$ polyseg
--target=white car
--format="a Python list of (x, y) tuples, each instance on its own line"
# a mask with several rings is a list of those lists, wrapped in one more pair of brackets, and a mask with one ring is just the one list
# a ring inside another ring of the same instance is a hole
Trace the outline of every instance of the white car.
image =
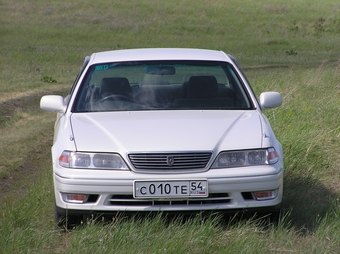
[(258, 101), (244, 74), (234, 58), (220, 51), (195, 49), (159, 49), (120, 50), (96, 53), (87, 57), (67, 97), (48, 95), (41, 97), (40, 108), (57, 113), (52, 154), (55, 200), (55, 218), (57, 225), (64, 225), (66, 217), (68, 223), (78, 223), (83, 216), (127, 212), (145, 212), (162, 211), (166, 212), (239, 211), (275, 212), (280, 210), (283, 191), (283, 157), (281, 145), (275, 136), (263, 110), (280, 106), (283, 98), (276, 92), (263, 92)]

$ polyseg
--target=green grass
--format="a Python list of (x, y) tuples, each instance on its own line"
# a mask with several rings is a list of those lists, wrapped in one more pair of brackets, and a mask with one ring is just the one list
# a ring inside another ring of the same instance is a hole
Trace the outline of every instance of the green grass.
[[(0, 247), (0, 253), (243, 253), (340, 253), (340, 210), (339, 155), (340, 119), (338, 115), (340, 102), (340, 32), (339, 3), (334, 0), (315, 1), (311, 0), (294, 1), (290, 0), (228, 1), (219, 0), (213, 1), (194, 0), (176, 1), (133, 0), (129, 1), (85, 0), (70, 2), (58, 0), (13, 1), (1, 0), (0, 5), (0, 145)], [(235, 56), (243, 67), (257, 95), (265, 91), (277, 91), (282, 93), (284, 102), (280, 108), (266, 111), (277, 137), (282, 143), (285, 156), (284, 199), (282, 219), (276, 224), (268, 224), (265, 220), (247, 219), (226, 221), (217, 216), (212, 216), (203, 221), (200, 216), (186, 221), (168, 221), (162, 217), (138, 219), (119, 218), (109, 224), (93, 223), (70, 232), (64, 233), (53, 230), (53, 186), (51, 170), (50, 147), (52, 143), (55, 115), (41, 111), (39, 107), (39, 97), (44, 94), (64, 94), (69, 90), (85, 56), (97, 51), (138, 47), (186, 47), (220, 49)]]
[(25, 90), (44, 86), (40, 79), (45, 76), (51, 77), (59, 82), (70, 82), (70, 77), (74, 76), (83, 57), (96, 51), (125, 48), (144, 47), (191, 47), (220, 49), (232, 54), (245, 66), (274, 65), (316, 67), (327, 59), (327, 65), (335, 65), (339, 59), (338, 41), (340, 30), (339, 5), (334, 1), (324, 1), (320, 3), (313, 1), (262, 1), (251, 3), (247, 1), (216, 1), (208, 5), (206, 1), (163, 1), (157, 4), (152, 0), (122, 2), (118, 1), (78, 1), (74, 3), (58, 1), (25, 1), (13, 3), (8, 0), (3, 0), (1, 7), (2, 18), (0, 32), (0, 40), (2, 51), (0, 64), (2, 77), (0, 85), (8, 92), (14, 89)]

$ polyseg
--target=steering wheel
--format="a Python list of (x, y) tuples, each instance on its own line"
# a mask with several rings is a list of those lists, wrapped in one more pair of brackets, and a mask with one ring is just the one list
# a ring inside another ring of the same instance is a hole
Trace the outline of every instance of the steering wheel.
[(125, 101), (132, 102), (131, 98), (128, 97), (124, 95), (118, 94), (112, 94), (107, 96), (106, 96), (98, 101), (100, 103), (101, 103), (107, 100), (121, 101)]

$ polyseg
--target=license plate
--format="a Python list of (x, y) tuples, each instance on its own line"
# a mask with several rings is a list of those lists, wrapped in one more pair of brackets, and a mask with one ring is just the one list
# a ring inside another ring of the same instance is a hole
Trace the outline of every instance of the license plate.
[(169, 180), (167, 181), (164, 180), (160, 181), (134, 181), (134, 198), (174, 198), (179, 197), (177, 198), (186, 197), (208, 197), (208, 191), (207, 180)]

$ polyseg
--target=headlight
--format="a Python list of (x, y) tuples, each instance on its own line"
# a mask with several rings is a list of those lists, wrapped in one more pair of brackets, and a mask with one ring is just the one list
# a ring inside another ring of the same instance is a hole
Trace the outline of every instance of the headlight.
[(59, 165), (63, 167), (70, 168), (100, 169), (127, 170), (129, 169), (123, 160), (118, 154), (100, 153), (84, 153), (67, 151), (63, 151), (63, 152), (59, 158)]
[(212, 166), (212, 168), (238, 167), (243, 166), (262, 165), (275, 164), (279, 159), (278, 154), (274, 148), (266, 148), (268, 149), (247, 150), (239, 151), (235, 151), (221, 152), (217, 157), (215, 161)]

